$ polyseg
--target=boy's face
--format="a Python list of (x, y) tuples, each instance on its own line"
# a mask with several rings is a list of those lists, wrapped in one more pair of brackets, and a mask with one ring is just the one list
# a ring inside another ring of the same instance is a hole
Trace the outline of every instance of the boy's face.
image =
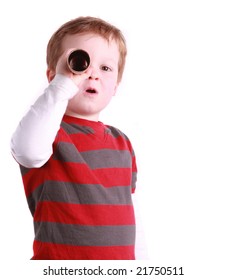
[(65, 51), (72, 48), (85, 50), (90, 56), (90, 64), (89, 71), (91, 71), (90, 77), (79, 84), (79, 92), (69, 101), (66, 114), (71, 115), (76, 117), (80, 117), (92, 120), (97, 121), (99, 117), (99, 113), (106, 107), (115, 93), (118, 85), (118, 73), (119, 51), (117, 43), (113, 40), (108, 41), (96, 34), (83, 34), (77, 35), (68, 35), (64, 40), (62, 44), (63, 51)]

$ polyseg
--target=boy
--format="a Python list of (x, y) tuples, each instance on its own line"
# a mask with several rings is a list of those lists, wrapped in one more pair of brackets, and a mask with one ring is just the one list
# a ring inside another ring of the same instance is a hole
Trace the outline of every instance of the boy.
[[(135, 259), (134, 249), (135, 239), (135, 221), (131, 195), (135, 189), (137, 168), (133, 149), (128, 138), (120, 131), (113, 127), (105, 125), (99, 121), (99, 114), (108, 104), (115, 93), (122, 76), (127, 52), (124, 37), (117, 28), (100, 19), (92, 17), (80, 17), (63, 24), (52, 36), (47, 47), (47, 77), (50, 84), (21, 121), (14, 134), (11, 141), (11, 150), (14, 157), (20, 166), (25, 191), (29, 207), (34, 219), (35, 238), (33, 246), (34, 254), (33, 259), (91, 259), (119, 259)], [(90, 55), (90, 67), (82, 74), (73, 74), (69, 69), (66, 62), (69, 54), (73, 49), (83, 49)]]

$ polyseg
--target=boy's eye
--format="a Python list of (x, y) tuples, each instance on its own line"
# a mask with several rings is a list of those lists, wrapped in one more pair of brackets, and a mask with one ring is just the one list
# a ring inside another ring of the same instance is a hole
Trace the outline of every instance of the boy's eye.
[(106, 67), (105, 65), (101, 67), (102, 70), (107, 71), (111, 71), (111, 68), (107, 66)]

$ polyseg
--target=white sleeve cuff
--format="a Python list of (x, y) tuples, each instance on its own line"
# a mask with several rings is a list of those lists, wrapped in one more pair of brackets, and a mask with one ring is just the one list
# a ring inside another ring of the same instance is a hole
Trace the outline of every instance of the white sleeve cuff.
[(70, 99), (75, 95), (78, 90), (78, 88), (73, 81), (69, 78), (65, 76), (60, 74), (56, 74), (53, 80), (50, 82), (49, 87), (50, 88), (54, 88), (55, 90), (54, 96), (55, 96), (57, 101), (65, 100), (69, 100)]

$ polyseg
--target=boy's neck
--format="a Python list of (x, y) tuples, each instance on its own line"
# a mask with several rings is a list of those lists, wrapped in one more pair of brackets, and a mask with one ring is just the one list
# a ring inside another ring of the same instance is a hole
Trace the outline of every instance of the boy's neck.
[(73, 112), (67, 110), (65, 114), (65, 115), (77, 118), (88, 120), (98, 122), (99, 120), (99, 114), (89, 115), (83, 115), (77, 114)]

